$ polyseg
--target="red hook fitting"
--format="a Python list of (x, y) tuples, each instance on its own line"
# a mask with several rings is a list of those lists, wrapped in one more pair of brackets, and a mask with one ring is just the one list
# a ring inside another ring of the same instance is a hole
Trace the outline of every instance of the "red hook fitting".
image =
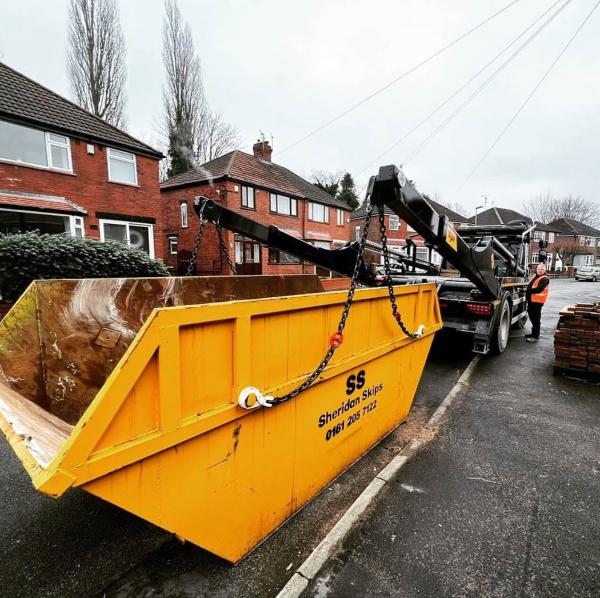
[(343, 342), (344, 340), (343, 334), (339, 332), (335, 332), (337, 333), (332, 334), (329, 341), (330, 342), (330, 346), (337, 349)]

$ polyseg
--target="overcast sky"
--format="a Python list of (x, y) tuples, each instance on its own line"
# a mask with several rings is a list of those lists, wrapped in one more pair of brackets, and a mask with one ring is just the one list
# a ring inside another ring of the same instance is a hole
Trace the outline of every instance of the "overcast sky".
[[(179, 0), (182, 15), (191, 25), (197, 52), (201, 59), (207, 96), (212, 106), (240, 129), (244, 150), (249, 152), (260, 131), (275, 138), (273, 160), (308, 178), (314, 170), (350, 170), (361, 187), (380, 164), (403, 163), (405, 172), (423, 192), (463, 204), (470, 216), (486, 195), (494, 205), (521, 209), (522, 201), (541, 193), (580, 195), (600, 203), (600, 8), (596, 11), (511, 128), (468, 182), (463, 182), (597, 1), (574, 0), (461, 112), (413, 158), (406, 160), (413, 150), (528, 37), (524, 37), (436, 116), (377, 162), (373, 161), (462, 85), (553, 4), (556, 0), (522, 0), (450, 49), (326, 129), (286, 151), (282, 150), (395, 78), (509, 3), (505, 0), (439, 0), (339, 1), (223, 0), (215, 1)], [(0, 0), (0, 56), (4, 62), (61, 94), (71, 96), (65, 64), (68, 0)], [(128, 85), (128, 132), (156, 146), (162, 105), (161, 30), (164, 4), (157, 0), (123, 0), (119, 3), (127, 47)]]

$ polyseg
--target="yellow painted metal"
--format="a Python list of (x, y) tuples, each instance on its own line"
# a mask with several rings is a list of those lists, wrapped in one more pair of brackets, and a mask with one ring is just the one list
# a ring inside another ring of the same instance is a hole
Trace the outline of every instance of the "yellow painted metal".
[[(242, 388), (253, 386), (274, 397), (295, 388), (315, 367), (328, 347), (329, 335), (335, 330), (346, 295), (346, 291), (154, 309), (77, 424), (72, 428), (5, 387), (0, 388), (0, 425), (36, 486), (43, 493), (57, 497), (71, 487), (78, 486), (234, 563), (239, 560), (371, 447), (407, 417), (435, 331), (442, 327), (436, 292), (433, 284), (396, 287), (398, 308), (410, 330), (424, 324), (424, 337), (412, 341), (403, 335), (391, 317), (386, 288), (358, 290), (344, 335), (345, 341), (317, 382), (298, 397), (276, 407), (245, 411), (236, 404)], [(38, 441), (43, 444), (49, 437), (58, 447), (44, 462), (25, 429), (34, 425), (45, 431)]]

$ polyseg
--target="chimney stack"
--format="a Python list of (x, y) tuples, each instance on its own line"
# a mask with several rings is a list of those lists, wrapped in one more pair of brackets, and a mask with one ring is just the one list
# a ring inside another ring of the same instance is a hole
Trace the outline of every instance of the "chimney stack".
[(253, 152), (254, 156), (258, 158), (266, 161), (271, 162), (272, 151), (273, 151), (268, 141), (259, 139), (253, 146)]

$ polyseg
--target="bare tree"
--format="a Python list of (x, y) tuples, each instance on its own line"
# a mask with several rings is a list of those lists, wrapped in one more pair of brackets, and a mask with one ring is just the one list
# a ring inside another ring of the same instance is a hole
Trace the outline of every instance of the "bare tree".
[(334, 197), (337, 195), (341, 179), (343, 178), (344, 172), (340, 170), (334, 172), (323, 170), (314, 170), (311, 175), (311, 182), (317, 187)]
[(572, 219), (588, 225), (596, 227), (600, 225), (600, 204), (597, 202), (590, 201), (578, 196), (575, 197), (570, 195), (560, 198), (554, 198), (549, 192), (540, 195), (523, 203), (523, 212), (537, 222), (548, 223), (561, 218)]
[(550, 249), (554, 250), (560, 257), (564, 265), (572, 265), (574, 256), (584, 251), (584, 249), (576, 238), (570, 237), (561, 237), (559, 236), (551, 246)]
[(220, 114), (212, 111), (205, 97), (200, 61), (195, 51), (190, 25), (184, 22), (176, 0), (166, 0), (163, 30), (163, 58), (166, 74), (166, 82), (163, 92), (164, 116), (164, 129), (168, 139), (167, 155), (169, 164), (167, 174), (171, 177), (187, 170), (196, 164), (211, 160), (239, 145), (239, 134), (236, 128), (224, 122)]
[(240, 145), (240, 136), (237, 128), (225, 122), (220, 113), (212, 111), (205, 102), (204, 110), (201, 111), (199, 122), (199, 134), (197, 142), (196, 159), (201, 163), (209, 161), (227, 152)]
[(110, 123), (121, 128), (125, 125), (125, 107), (126, 101), (125, 86), (127, 77), (125, 62), (125, 44), (117, 6), (115, 0), (71, 0), (69, 14), (69, 40), (68, 67), (71, 85), (75, 99), (81, 106)]

